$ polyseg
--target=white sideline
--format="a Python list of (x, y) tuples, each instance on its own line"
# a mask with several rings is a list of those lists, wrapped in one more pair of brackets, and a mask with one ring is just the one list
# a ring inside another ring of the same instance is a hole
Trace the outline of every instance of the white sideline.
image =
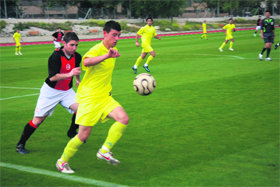
[(17, 98), (26, 97), (30, 96), (39, 95), (39, 93), (35, 93), (37, 94), (30, 94), (26, 95), (16, 96), (5, 98), (0, 98), (0, 102), (2, 100), (7, 100)]
[(17, 89), (25, 89), (36, 90), (40, 90), (40, 88), (36, 88), (24, 87), (16, 87), (4, 86), (0, 86), (0, 88), (4, 88)]
[[(57, 171), (57, 172), (34, 168), (32, 167), (28, 167), (20, 165), (12, 164), (8, 163), (0, 162), (0, 166), (3, 167), (7, 168), (14, 169), (21, 171), (37, 174), (39, 174), (47, 176), (56, 177), (56, 178), (68, 180), (82, 183), (87, 184), (96, 185), (106, 187), (126, 187), (128, 186), (112, 183), (107, 182), (98, 180), (76, 176), (72, 174), (64, 174)], [(55, 167), (55, 162), (54, 164), (54, 169)]]

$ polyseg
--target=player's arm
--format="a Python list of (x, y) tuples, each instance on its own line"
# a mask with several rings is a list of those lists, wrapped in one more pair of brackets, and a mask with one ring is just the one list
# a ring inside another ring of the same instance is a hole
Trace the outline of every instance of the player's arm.
[(76, 75), (75, 78), (76, 82), (75, 86), (78, 87), (80, 83), (80, 75)]
[(101, 62), (109, 58), (116, 58), (120, 56), (119, 52), (116, 50), (112, 48), (111, 47), (107, 54), (101, 56), (93, 57), (88, 57), (84, 58), (83, 63), (84, 67), (93, 66), (100, 63)]
[(139, 47), (140, 45), (138, 41), (140, 37), (141, 36), (137, 34), (136, 37), (136, 46)]
[(264, 39), (263, 32), (263, 27), (264, 25), (262, 20), (261, 24), (261, 28), (260, 35), (261, 33), (261, 38)]
[(155, 36), (153, 37), (160, 40), (161, 40), (161, 37), (157, 35)]
[(57, 32), (56, 32), (52, 34), (53, 37), (56, 42), (57, 38)]
[(49, 80), (51, 81), (55, 81), (64, 80), (80, 74), (81, 72), (80, 67), (76, 67), (72, 69), (69, 73), (60, 73), (60, 68), (61, 64), (60, 57), (61, 56), (53, 54), (49, 59), (48, 65), (49, 75)]

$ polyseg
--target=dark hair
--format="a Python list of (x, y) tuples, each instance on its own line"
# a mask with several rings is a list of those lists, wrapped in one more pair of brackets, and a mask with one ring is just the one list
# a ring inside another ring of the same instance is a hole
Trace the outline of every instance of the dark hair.
[(267, 10), (264, 12), (269, 12), (271, 15), (271, 11)]
[(116, 31), (121, 31), (121, 27), (119, 23), (115, 21), (111, 20), (107, 22), (106, 22), (104, 26), (103, 31), (106, 31), (108, 33), (112, 30), (110, 29), (118, 30)]
[(233, 18), (228, 19), (231, 20), (233, 20)]
[(146, 20), (147, 22), (149, 18), (150, 19), (153, 21), (153, 18), (149, 16), (149, 17), (146, 18)]
[(67, 43), (71, 41), (72, 40), (79, 41), (79, 39), (75, 32), (67, 32), (64, 37), (63, 40)]

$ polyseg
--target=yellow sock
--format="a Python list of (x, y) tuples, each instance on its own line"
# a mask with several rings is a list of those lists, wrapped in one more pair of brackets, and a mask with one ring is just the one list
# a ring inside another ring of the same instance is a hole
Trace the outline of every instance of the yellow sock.
[(146, 64), (148, 65), (150, 62), (151, 61), (153, 60), (151, 59), (155, 58), (151, 55), (150, 55), (147, 60)]
[(20, 53), (21, 51), (21, 47), (22, 49), (21, 45), (18, 50), (19, 50)]
[(113, 148), (113, 147), (116, 143), (121, 137), (123, 133), (127, 126), (117, 121), (111, 126), (111, 128), (109, 130), (108, 135), (101, 149), (101, 152), (104, 153), (108, 152), (109, 150)]
[(16, 53), (18, 53), (18, 47), (16, 47), (15, 50)]
[(64, 162), (68, 162), (70, 158), (74, 156), (74, 155), (78, 150), (78, 148), (85, 142), (83, 142), (79, 139), (77, 135), (75, 137), (70, 140), (65, 148), (63, 153), (61, 157), (61, 158)]
[(230, 42), (230, 48), (232, 48), (233, 44), (233, 42)]
[(207, 34), (205, 34), (205, 39), (207, 39)]
[(225, 42), (220, 46), (221, 50), (226, 44)]
[(140, 66), (139, 65), (142, 60), (141, 56), (139, 57), (138, 58), (135, 64), (136, 66)]

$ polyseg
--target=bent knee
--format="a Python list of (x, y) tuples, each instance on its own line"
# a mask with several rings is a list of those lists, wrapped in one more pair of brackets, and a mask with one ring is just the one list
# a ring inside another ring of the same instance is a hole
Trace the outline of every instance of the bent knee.
[(126, 115), (122, 117), (117, 120), (118, 121), (123, 124), (126, 125), (129, 123), (129, 117)]

